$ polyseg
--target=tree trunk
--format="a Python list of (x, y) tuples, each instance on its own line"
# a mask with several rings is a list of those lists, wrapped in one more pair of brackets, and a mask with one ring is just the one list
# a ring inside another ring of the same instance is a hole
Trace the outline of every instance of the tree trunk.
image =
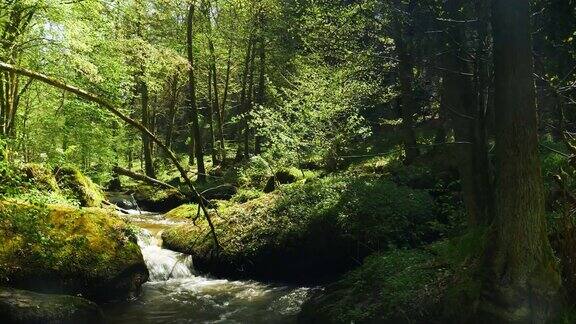
[[(260, 40), (259, 57), (259, 64), (260, 62), (259, 71), (258, 92), (257, 94), (256, 103), (261, 106), (263, 106), (265, 101), (266, 81), (265, 75), (266, 71), (266, 65), (265, 40), (262, 36)], [(254, 151), (255, 155), (259, 155), (261, 153), (262, 137), (256, 134), (255, 141), (255, 147)]]
[(195, 7), (193, 2), (189, 6), (187, 21), (187, 53), (189, 64), (189, 100), (192, 123), (192, 135), (195, 154), (198, 174), (197, 179), (200, 182), (206, 182), (206, 171), (204, 163), (203, 143), (200, 130), (198, 109), (196, 103), (196, 86), (194, 66), (193, 43), (193, 24)]
[[(213, 93), (213, 102), (212, 108), (215, 113), (216, 111), (217, 119), (217, 134), (219, 145), (220, 156), (222, 160), (222, 163), (224, 163), (226, 158), (226, 152), (224, 139), (223, 122), (223, 117), (222, 108), (219, 101), (218, 79), (217, 77), (216, 58), (214, 44), (212, 38), (212, 32), (210, 18), (210, 11), (207, 11), (209, 30), (208, 43), (209, 45), (210, 61), (211, 79), (208, 81), (212, 83)], [(223, 101), (222, 106), (225, 104)]]
[[(394, 38), (395, 49), (398, 59), (398, 77), (400, 86), (401, 100), (401, 111), (403, 135), (403, 140), (405, 148), (405, 163), (410, 164), (418, 157), (419, 153), (414, 127), (415, 123), (414, 119), (414, 115), (418, 109), (413, 89), (414, 81), (414, 69), (412, 59), (408, 48), (404, 38), (403, 25), (397, 14), (393, 19), (394, 31), (393, 40)], [(400, 1), (395, 0), (396, 7), (400, 10)]]
[(237, 123), (236, 128), (236, 141), (237, 145), (236, 160), (238, 161), (243, 159), (247, 155), (242, 144), (241, 146), (242, 138), (242, 129), (245, 129), (246, 119), (245, 113), (247, 109), (246, 107), (247, 103), (247, 97), (248, 75), (250, 67), (250, 62), (252, 57), (253, 47), (253, 37), (252, 34), (249, 38), (244, 63), (244, 68), (241, 83), (241, 92), (240, 96), (239, 115), (244, 115), (241, 120)]
[[(472, 67), (464, 59), (467, 50), (466, 45), (467, 41), (463, 29), (448, 21), (446, 43), (448, 43), (447, 53), (444, 58), (442, 90), (442, 110), (450, 117), (454, 131), (455, 140), (459, 143), (455, 148), (454, 158), (458, 160), (458, 166), (461, 182), (464, 201), (468, 216), (468, 225), (473, 226), (480, 224), (489, 224), (492, 218), (491, 190), (488, 169), (485, 169), (482, 162), (488, 159), (488, 152), (485, 145), (486, 138), (482, 138), (484, 123), (475, 91)], [(466, 19), (461, 14), (464, 2), (459, 0), (445, 2), (445, 9), (451, 21)]]
[[(141, 110), (142, 116), (142, 124), (149, 129), (152, 129), (150, 112), (149, 107), (149, 94), (148, 87), (145, 81), (140, 80)], [(153, 161), (153, 148), (152, 143), (148, 136), (142, 135), (143, 150), (144, 164), (145, 173), (148, 177), (155, 178), (155, 173)]]
[(212, 87), (211, 83), (212, 79), (212, 71), (213, 70), (209, 69), (208, 74), (208, 81), (207, 85), (208, 89), (208, 99), (206, 105), (208, 112), (208, 118), (210, 134), (210, 145), (212, 161), (212, 166), (216, 165), (218, 161), (216, 145), (216, 141), (214, 127), (214, 99), (212, 91)]
[(544, 191), (538, 149), (537, 126), (530, 21), (530, 2), (526, 0), (494, 0), (492, 9), (494, 48), (496, 124), (496, 169), (495, 220), (493, 226), (493, 236), (488, 242), (487, 259), (488, 269), (480, 311), (486, 319), (499, 323), (546, 323), (551, 314), (551, 308), (560, 285), (560, 280), (547, 235), (545, 218)]

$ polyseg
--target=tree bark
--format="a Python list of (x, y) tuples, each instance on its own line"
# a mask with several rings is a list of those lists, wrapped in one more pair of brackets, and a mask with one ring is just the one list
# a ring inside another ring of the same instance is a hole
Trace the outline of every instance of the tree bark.
[(550, 318), (552, 306), (560, 285), (560, 280), (547, 235), (545, 216), (544, 192), (538, 148), (537, 127), (530, 18), (530, 2), (526, 0), (494, 0), (492, 9), (494, 48), (496, 127), (496, 172), (495, 217), (492, 236), (488, 243), (487, 257), (488, 269), (480, 310), (486, 319), (500, 323), (545, 323)]
[(187, 21), (187, 53), (189, 65), (188, 75), (189, 73), (189, 100), (192, 123), (192, 137), (194, 140), (194, 147), (198, 173), (197, 180), (200, 182), (206, 182), (206, 171), (204, 161), (203, 143), (200, 130), (199, 117), (196, 101), (196, 88), (195, 71), (193, 49), (193, 26), (195, 7), (192, 1), (189, 6)]
[(212, 164), (215, 165), (218, 163), (218, 160), (216, 144), (216, 140), (214, 128), (214, 99), (212, 91), (212, 83), (211, 85), (212, 77), (212, 71), (213, 70), (209, 69), (208, 74), (208, 81), (207, 85), (208, 89), (208, 99), (206, 103), (207, 108), (208, 112), (208, 119), (210, 131), (210, 145), (212, 161)]

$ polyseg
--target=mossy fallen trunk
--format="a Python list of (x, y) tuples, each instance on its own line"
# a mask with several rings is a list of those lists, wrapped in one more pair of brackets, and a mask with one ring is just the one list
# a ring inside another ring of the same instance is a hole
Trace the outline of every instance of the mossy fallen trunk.
[(54, 293), (79, 294), (92, 300), (107, 300), (127, 298), (138, 294), (140, 287), (148, 278), (148, 272), (134, 235), (129, 226), (112, 211), (93, 208), (81, 209), (59, 206), (43, 206), (11, 201), (0, 201), (0, 282), (14, 287), (44, 292)]
[(0, 318), (3, 323), (47, 323), (70, 324), (84, 323), (85, 324), (97, 324), (105, 322), (101, 309), (94, 303), (82, 298), (73, 296), (41, 294), (28, 291), (0, 287)]
[(62, 167), (54, 169), (54, 174), (58, 182), (60, 189), (67, 190), (80, 202), (81, 207), (100, 207), (104, 199), (104, 195), (100, 187), (93, 182), (90, 178), (81, 173), (78, 169), (71, 167)]

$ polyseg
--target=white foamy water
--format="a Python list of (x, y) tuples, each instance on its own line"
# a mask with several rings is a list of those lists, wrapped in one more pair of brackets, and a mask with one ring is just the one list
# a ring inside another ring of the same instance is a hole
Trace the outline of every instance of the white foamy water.
[(155, 237), (147, 230), (143, 228), (138, 238), (138, 243), (141, 249), (143, 257), (150, 275), (150, 281), (165, 281), (171, 279), (189, 278), (193, 276), (192, 269), (192, 257), (184, 254), (161, 248), (161, 239), (159, 238), (160, 232)]
[(313, 288), (270, 285), (252, 281), (232, 281), (221, 279), (214, 279), (194, 274), (191, 256), (161, 248), (161, 230), (176, 224), (160, 215), (145, 213), (134, 213), (133, 222), (143, 228), (138, 237), (138, 242), (150, 274), (150, 281), (143, 285), (142, 294), (135, 300), (105, 306), (106, 322), (128, 324), (163, 323), (296, 323), (296, 318), (304, 301), (308, 298)]

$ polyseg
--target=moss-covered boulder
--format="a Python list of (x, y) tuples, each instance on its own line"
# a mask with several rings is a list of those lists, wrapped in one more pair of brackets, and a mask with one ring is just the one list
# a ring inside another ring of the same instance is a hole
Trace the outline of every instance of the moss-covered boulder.
[(173, 221), (182, 221), (194, 219), (198, 214), (198, 210), (199, 206), (196, 204), (186, 204), (178, 207), (172, 210), (165, 214), (166, 218)]
[(21, 290), (0, 287), (0, 318), (3, 323), (46, 323), (71, 324), (82, 323), (91, 324), (104, 323), (104, 318), (101, 310), (96, 304), (85, 299), (78, 297), (62, 295), (42, 294)]
[(0, 283), (19, 288), (52, 293), (80, 294), (92, 300), (107, 300), (124, 298), (136, 295), (139, 291), (140, 287), (148, 278), (148, 272), (134, 234), (129, 226), (112, 211), (93, 208), (78, 209), (60, 206), (33, 205), (14, 201), (0, 201)]
[(104, 194), (100, 187), (94, 183), (91, 179), (83, 174), (77, 168), (67, 166), (54, 169), (54, 174), (58, 182), (60, 188), (69, 192), (73, 197), (79, 201), (82, 207), (100, 207), (104, 199)]
[(193, 255), (196, 269), (220, 276), (260, 278), (270, 280), (286, 280), (300, 282), (315, 282), (330, 278), (355, 266), (372, 251), (385, 250), (392, 246), (413, 247), (434, 239), (436, 234), (429, 224), (435, 218), (435, 203), (426, 192), (398, 186), (391, 182), (375, 178), (328, 177), (324, 179), (303, 183), (296, 183), (242, 204), (223, 204), (219, 209), (219, 213), (212, 215), (222, 250), (216, 251), (206, 222), (203, 217), (191, 223), (170, 229), (163, 233), (164, 244), (171, 249)]

